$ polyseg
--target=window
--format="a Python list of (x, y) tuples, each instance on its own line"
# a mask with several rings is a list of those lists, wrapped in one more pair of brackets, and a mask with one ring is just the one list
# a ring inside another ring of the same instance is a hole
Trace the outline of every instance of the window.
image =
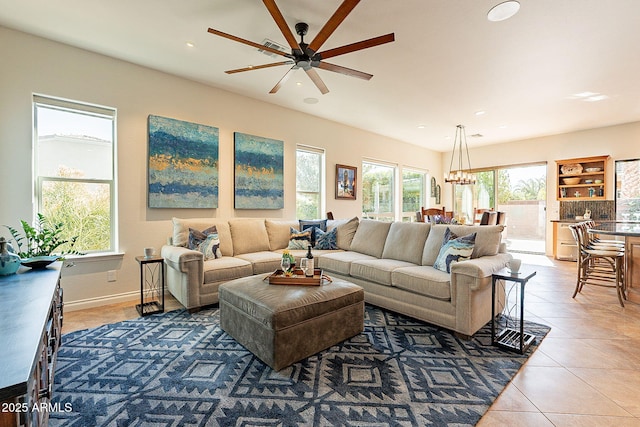
[(414, 170), (407, 169), (403, 169), (402, 176), (402, 221), (415, 221), (416, 217), (416, 212), (420, 211), (423, 206), (427, 206), (425, 194), (426, 188), (426, 173)]
[(631, 160), (616, 160), (615, 164), (616, 184), (615, 202), (616, 216), (616, 220), (621, 221), (640, 221), (640, 159), (635, 159)]
[(85, 253), (116, 251), (114, 158), (115, 148), (115, 110), (91, 105), (34, 95), (34, 158), (36, 209), (53, 223), (64, 223), (64, 238), (79, 236), (74, 248)]
[(323, 173), (324, 169), (324, 150), (308, 147), (298, 146), (296, 153), (296, 215), (298, 219), (312, 219), (323, 218), (322, 214), (324, 179)]
[(395, 175), (396, 167), (378, 163), (364, 161), (362, 167), (363, 171), (362, 178), (363, 204), (363, 215), (370, 218), (386, 221), (394, 221), (395, 217), (394, 211), (395, 199), (394, 189), (395, 185)]

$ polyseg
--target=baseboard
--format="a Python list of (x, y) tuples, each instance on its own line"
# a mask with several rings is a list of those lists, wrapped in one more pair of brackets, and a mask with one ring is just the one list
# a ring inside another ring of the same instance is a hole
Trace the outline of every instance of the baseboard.
[(131, 291), (124, 293), (111, 295), (68, 302), (65, 300), (64, 307), (64, 311), (73, 311), (98, 307), (118, 303), (129, 301), (139, 301), (140, 297), (140, 291)]

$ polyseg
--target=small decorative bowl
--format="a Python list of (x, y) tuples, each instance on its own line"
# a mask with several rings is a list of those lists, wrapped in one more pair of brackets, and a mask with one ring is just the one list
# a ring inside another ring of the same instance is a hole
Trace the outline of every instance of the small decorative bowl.
[(596, 179), (595, 181), (594, 179), (594, 183), (598, 184), (602, 184), (603, 182), (604, 181), (600, 179)]
[(580, 183), (581, 179), (580, 177), (574, 177), (572, 178), (564, 178), (562, 179), (564, 184), (569, 185), (575, 185)]
[(601, 168), (595, 167), (585, 168), (585, 172), (590, 173), (600, 172), (601, 170)]
[(592, 184), (593, 182), (593, 180), (589, 179), (588, 179), (583, 182), (586, 184)]
[(50, 264), (56, 261), (61, 257), (57, 256), (36, 256), (38, 257), (26, 258), (21, 260), (21, 264), (27, 267), (34, 269), (44, 269)]

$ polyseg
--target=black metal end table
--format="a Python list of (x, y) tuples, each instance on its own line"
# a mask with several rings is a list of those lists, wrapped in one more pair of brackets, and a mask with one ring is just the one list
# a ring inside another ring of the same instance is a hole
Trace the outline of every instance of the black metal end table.
[(140, 266), (140, 304), (136, 304), (136, 309), (141, 316), (145, 316), (164, 312), (164, 289), (165, 285), (164, 260), (162, 257), (154, 256), (151, 257), (139, 256), (134, 257)]
[[(535, 340), (535, 335), (524, 331), (524, 305), (525, 285), (538, 272), (525, 268), (518, 273), (511, 274), (506, 268), (492, 274), (492, 304), (491, 339), (492, 345), (497, 346), (523, 354)], [(503, 286), (506, 288), (506, 281), (517, 283), (521, 286), (514, 286), (507, 292), (505, 288), (506, 299), (504, 302), (504, 307), (500, 313), (496, 313), (496, 303), (498, 302), (496, 298), (496, 287), (500, 279)], [(497, 325), (498, 321), (497, 316), (504, 320), (505, 326), (499, 333), (496, 333)], [(510, 306), (509, 295), (514, 288), (517, 296), (513, 302)], [(514, 327), (519, 321), (519, 328)]]

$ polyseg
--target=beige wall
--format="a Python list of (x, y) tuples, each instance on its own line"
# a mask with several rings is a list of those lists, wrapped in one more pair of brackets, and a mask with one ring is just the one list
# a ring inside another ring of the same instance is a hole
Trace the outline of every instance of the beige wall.
[[(611, 156), (608, 170), (607, 183), (607, 199), (614, 200), (614, 161), (623, 159), (640, 158), (640, 122), (632, 123), (550, 136), (470, 149), (470, 156), (473, 168), (479, 168), (539, 162), (547, 162), (547, 208), (546, 251), (547, 255), (552, 255), (552, 228), (548, 220), (558, 219), (559, 203), (556, 199), (556, 192), (555, 185), (557, 178), (555, 160), (594, 156), (607, 155)], [(451, 185), (443, 185), (445, 193), (443, 203), (447, 206), (453, 206)], [(447, 169), (451, 153), (442, 154), (442, 167)]]
[[(114, 300), (132, 297), (138, 286), (138, 266), (134, 259), (147, 246), (160, 247), (171, 232), (170, 217), (212, 217), (227, 218), (237, 216), (287, 218), (295, 218), (295, 152), (297, 143), (326, 149), (327, 209), (339, 217), (361, 216), (361, 192), (356, 201), (335, 200), (333, 186), (336, 163), (357, 166), (360, 172), (363, 157), (429, 170), (437, 177), (441, 176), (440, 154), (395, 140), (244, 97), (108, 57), (0, 27), (0, 55), (3, 64), (0, 75), (0, 156), (4, 177), (11, 176), (11, 187), (4, 186), (0, 207), (0, 224), (19, 226), (19, 219), (30, 219), (32, 214), (31, 157), (32, 122), (31, 103), (33, 93), (48, 95), (117, 108), (117, 150), (119, 191), (118, 204), (120, 250), (126, 254), (121, 260), (84, 261), (64, 271), (65, 299), (83, 306), (99, 303), (110, 297)], [(149, 113), (218, 127), (220, 131), (219, 208), (214, 210), (176, 209), (148, 209), (146, 205), (147, 163), (147, 118)], [(234, 211), (233, 206), (233, 134), (234, 130), (285, 141), (285, 208), (281, 210)], [(107, 270), (117, 270), (117, 282), (107, 282)]]

